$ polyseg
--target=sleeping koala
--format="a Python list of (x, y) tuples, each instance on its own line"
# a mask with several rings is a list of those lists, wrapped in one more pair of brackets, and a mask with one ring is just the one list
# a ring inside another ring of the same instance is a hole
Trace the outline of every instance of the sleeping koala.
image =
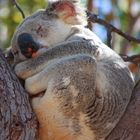
[[(38, 11), (25, 19), (19, 26), (13, 37), (11, 45), (12, 45), (11, 51), (13, 52), (16, 62), (15, 71), (18, 77), (25, 80), (25, 88), (29, 95), (34, 96), (32, 99), (32, 105), (39, 122), (39, 140), (104, 140), (116, 125), (123, 114), (130, 99), (132, 91), (134, 85), (132, 76), (124, 62), (118, 54), (117, 54), (103, 43), (101, 41), (95, 34), (85, 27), (87, 23), (86, 15), (83, 9), (78, 7), (78, 1), (74, 0), (60, 0), (58, 1), (54, 1), (50, 3), (47, 9)], [(44, 93), (41, 96), (40, 93)]]

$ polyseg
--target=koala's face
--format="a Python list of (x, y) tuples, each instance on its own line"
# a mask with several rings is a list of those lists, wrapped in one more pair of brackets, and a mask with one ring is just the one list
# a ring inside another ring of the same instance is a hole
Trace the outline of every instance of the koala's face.
[(14, 34), (12, 41), (12, 48), (14, 53), (18, 55), (17, 57), (22, 60), (25, 60), (26, 58), (30, 58), (32, 54), (31, 51), (38, 51), (39, 49), (51, 47), (55, 46), (56, 44), (61, 42), (65, 40), (70, 31), (70, 25), (68, 25), (64, 22), (55, 16), (53, 17), (48, 14), (46, 10), (40, 10), (24, 20), (19, 26)]
[(57, 0), (56, 2), (50, 3), (47, 9), (38, 11), (33, 14), (25, 19), (19, 26), (14, 34), (11, 44), (13, 53), (16, 61), (22, 61), (28, 58), (32, 58), (32, 57), (36, 56), (36, 52), (38, 52), (44, 48), (52, 47), (59, 43), (63, 42), (71, 33), (71, 28), (75, 25), (83, 25), (88, 22), (84, 21), (85, 12), (78, 10), (75, 4), (75, 0), (70, 1), (66, 0)]

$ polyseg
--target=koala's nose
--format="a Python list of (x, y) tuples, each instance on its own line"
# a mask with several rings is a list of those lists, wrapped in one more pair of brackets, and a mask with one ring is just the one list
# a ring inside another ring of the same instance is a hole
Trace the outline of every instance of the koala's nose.
[(37, 52), (39, 48), (39, 44), (38, 43), (34, 41), (33, 37), (28, 33), (23, 33), (18, 36), (18, 40), (16, 41), (18, 41), (18, 45), (22, 54), (27, 58), (31, 58), (33, 53)]

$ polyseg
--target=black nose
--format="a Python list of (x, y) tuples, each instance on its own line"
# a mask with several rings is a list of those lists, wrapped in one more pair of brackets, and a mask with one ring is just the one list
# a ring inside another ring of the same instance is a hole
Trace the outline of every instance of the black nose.
[(37, 52), (39, 48), (39, 44), (35, 42), (32, 36), (28, 33), (23, 33), (18, 36), (18, 40), (16, 41), (18, 41), (18, 45), (22, 54), (26, 57), (29, 58), (31, 58), (33, 53)]

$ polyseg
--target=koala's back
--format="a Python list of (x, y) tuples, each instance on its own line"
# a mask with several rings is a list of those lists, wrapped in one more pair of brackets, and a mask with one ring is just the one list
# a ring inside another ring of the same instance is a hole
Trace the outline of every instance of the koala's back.
[[(39, 119), (40, 125), (40, 132), (41, 140), (94, 140), (103, 140), (111, 131), (115, 126), (124, 112), (126, 107), (128, 103), (132, 92), (133, 84), (132, 78), (130, 73), (127, 67), (119, 56), (111, 50), (102, 44), (93, 44), (94, 48), (97, 47), (97, 49), (91, 49), (95, 51), (89, 53), (89, 52), (79, 54), (75, 54), (68, 56), (63, 57), (55, 61), (46, 68), (42, 74), (42, 81), (45, 81), (43, 77), (47, 77), (46, 80), (47, 89), (46, 92), (42, 98), (36, 99), (33, 102), (33, 106), (36, 113)], [(43, 132), (46, 131), (46, 133)]]
[(40, 124), (39, 130), (40, 140), (103, 140), (111, 131), (115, 126), (124, 112), (127, 105), (129, 101), (132, 91), (133, 87), (133, 83), (131, 75), (127, 67), (124, 62), (116, 53), (101, 42), (95, 34), (91, 32), (87, 29), (83, 28), (80, 32), (76, 33), (61, 44), (52, 48), (47, 49), (47, 51), (43, 54), (38, 57), (31, 59), (16, 66), (15, 71), (18, 76), (26, 79), (25, 84), (25, 89), (31, 94), (38, 93), (44, 90), (46, 91), (43, 96), (33, 98), (32, 105), (37, 116)]
[[(22, 24), (19, 27), (12, 40), (12, 48), (18, 63), (21, 59), (23, 62), (16, 65), (15, 70), (17, 76), (25, 80), (25, 88), (28, 93), (32, 95), (35, 95), (43, 91), (46, 91), (42, 96), (32, 98), (32, 105), (39, 121), (39, 140), (104, 140), (106, 136), (110, 133), (117, 123), (122, 115), (129, 101), (133, 87), (133, 83), (130, 72), (120, 57), (114, 52), (102, 43), (96, 35), (84, 27), (87, 23), (85, 11), (78, 7), (78, 0), (56, 0), (50, 3), (47, 9), (37, 12), (24, 20)], [(46, 48), (46, 52), (41, 53), (42, 48)], [(25, 62), (27, 58), (31, 58)]]

